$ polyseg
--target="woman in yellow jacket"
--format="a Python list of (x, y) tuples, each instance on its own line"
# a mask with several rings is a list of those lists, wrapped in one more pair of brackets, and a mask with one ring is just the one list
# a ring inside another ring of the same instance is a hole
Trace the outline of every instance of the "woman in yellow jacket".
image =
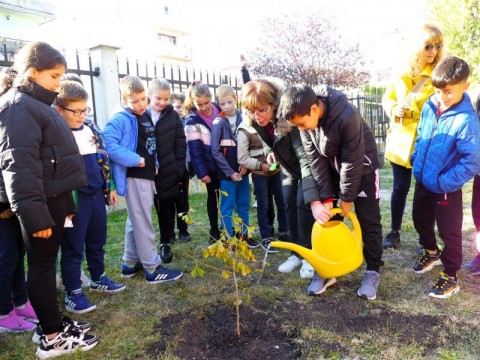
[(443, 34), (437, 26), (430, 24), (424, 24), (421, 29), (420, 35), (416, 40), (418, 46), (411, 59), (408, 71), (397, 78), (388, 86), (382, 100), (383, 108), (391, 120), (387, 136), (386, 157), (391, 164), (393, 172), (393, 189), (391, 197), (391, 230), (384, 240), (383, 248), (398, 248), (400, 241), (400, 233), (406, 201), (411, 182), (411, 171), (410, 156), (413, 150), (413, 146), (416, 135), (416, 129), (420, 118), (422, 107), (426, 100), (435, 92), (430, 80), (431, 72), (444, 55), (443, 48)]

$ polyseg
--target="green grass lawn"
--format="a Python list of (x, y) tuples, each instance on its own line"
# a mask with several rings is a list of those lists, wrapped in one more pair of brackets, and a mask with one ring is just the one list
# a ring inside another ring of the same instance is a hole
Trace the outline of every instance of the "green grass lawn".
[[(300, 278), (297, 270), (289, 274), (281, 274), (275, 268), (289, 256), (288, 250), (268, 256), (267, 265), (262, 273), (263, 250), (254, 249), (258, 262), (251, 264), (255, 271), (241, 281), (242, 296), (245, 300), (241, 307), (251, 307), (257, 300), (268, 304), (279, 320), (286, 334), (295, 334), (294, 341), (301, 359), (480, 359), (480, 277), (473, 277), (461, 271), (459, 275), (460, 293), (448, 300), (431, 299), (426, 292), (433, 284), (441, 267), (419, 276), (410, 269), (416, 257), (417, 237), (411, 219), (412, 187), (407, 204), (400, 249), (384, 251), (384, 265), (377, 300), (368, 302), (356, 297), (355, 292), (363, 276), (364, 264), (359, 270), (338, 279), (338, 284), (319, 297), (306, 296), (308, 281)], [(109, 213), (108, 242), (106, 248), (106, 274), (128, 285), (125, 291), (112, 295), (87, 292), (89, 299), (97, 305), (97, 310), (83, 315), (73, 315), (72, 318), (90, 321), (94, 324), (93, 332), (101, 337), (101, 342), (94, 350), (73, 355), (74, 359), (179, 359), (173, 355), (180, 339), (172, 340), (163, 351), (154, 356), (149, 348), (164, 335), (158, 327), (159, 320), (214, 304), (224, 304), (233, 308), (235, 299), (233, 282), (222, 278), (221, 273), (205, 267), (204, 278), (193, 278), (190, 274), (195, 265), (194, 258), (212, 266), (222, 267), (224, 263), (215, 258), (203, 259), (202, 254), (208, 242), (208, 226), (205, 194), (191, 194), (191, 205), (194, 222), (189, 229), (194, 241), (187, 243), (176, 242), (173, 246), (174, 260), (167, 266), (181, 268), (185, 275), (175, 283), (151, 285), (145, 283), (144, 276), (137, 276), (131, 279), (120, 279), (120, 272), (126, 212), (121, 210)], [(0, 334), (0, 359), (33, 359), (36, 347), (31, 341), (31, 334)], [(471, 260), (475, 253), (473, 241), (475, 234), (470, 212), (471, 182), (464, 188), (464, 262)], [(390, 221), (390, 191), (392, 187), (391, 168), (381, 169), (382, 209), (383, 234), (388, 233)], [(303, 321), (311, 314), (315, 314), (324, 321)], [(171, 333), (179, 333), (179, 323), (171, 322)], [(58, 291), (58, 300), (63, 309), (63, 290)], [(256, 224), (255, 209), (251, 209), (252, 224)], [(285, 311), (295, 307), (295, 317)], [(217, 354), (215, 358), (221, 359), (223, 354)], [(159, 231), (155, 215), (155, 228)]]

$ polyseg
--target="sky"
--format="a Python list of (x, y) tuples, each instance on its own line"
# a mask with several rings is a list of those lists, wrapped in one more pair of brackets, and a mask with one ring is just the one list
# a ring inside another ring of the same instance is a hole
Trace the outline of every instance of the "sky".
[[(247, 53), (255, 48), (261, 31), (261, 23), (266, 17), (279, 16), (291, 16), (293, 21), (297, 20), (291, 13), (304, 11), (309, 12), (324, 11), (333, 14), (338, 20), (337, 25), (345, 36), (360, 44), (366, 55), (368, 65), (375, 68), (382, 68), (398, 61), (402, 46), (399, 42), (409, 30), (422, 24), (426, 19), (427, 0), (404, 0), (400, 1), (370, 0), (263, 0), (243, 0), (239, 1), (225, 0), (166, 0), (191, 32), (190, 39), (196, 61), (202, 65), (221, 68), (238, 65), (240, 54)], [(44, 36), (48, 36), (58, 43), (74, 44), (80, 48), (96, 45), (100, 42), (123, 47), (130, 47), (140, 54), (147, 49), (152, 40), (145, 24), (156, 18), (156, 12), (162, 10), (164, 1), (154, 0), (50, 0), (56, 4), (58, 19), (45, 26)], [(121, 20), (112, 21), (108, 19), (118, 19), (119, 15)]]

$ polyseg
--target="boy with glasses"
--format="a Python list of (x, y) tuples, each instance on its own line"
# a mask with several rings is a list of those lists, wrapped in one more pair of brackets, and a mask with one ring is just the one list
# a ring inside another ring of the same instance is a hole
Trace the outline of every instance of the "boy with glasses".
[(87, 175), (87, 185), (77, 190), (77, 203), (78, 213), (71, 219), (72, 223), (64, 229), (61, 241), (61, 258), (60, 262), (63, 283), (66, 291), (65, 302), (66, 310), (73, 313), (80, 314), (92, 311), (97, 308), (85, 296), (82, 290), (81, 271), (82, 260), (85, 253), (91, 278), (89, 290), (110, 293), (118, 292), (125, 289), (125, 285), (116, 283), (105, 275), (104, 252), (107, 235), (107, 221), (105, 205), (116, 205), (117, 195), (111, 177), (109, 159), (106, 152), (102, 134), (92, 122), (86, 119), (91, 110), (87, 106), (88, 94), (81, 84), (75, 81), (62, 81), (56, 101), (55, 107), (65, 120), (72, 131), (84, 163)]

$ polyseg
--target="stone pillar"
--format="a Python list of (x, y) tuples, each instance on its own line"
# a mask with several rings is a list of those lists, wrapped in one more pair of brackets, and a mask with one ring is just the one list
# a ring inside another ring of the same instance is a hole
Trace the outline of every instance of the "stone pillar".
[(119, 74), (116, 51), (120, 48), (113, 46), (100, 44), (89, 49), (93, 68), (98, 68), (100, 73), (98, 77), (93, 77), (93, 87), (95, 99), (95, 103), (97, 124), (101, 130), (104, 128), (106, 123), (116, 108), (120, 105), (119, 80)]

